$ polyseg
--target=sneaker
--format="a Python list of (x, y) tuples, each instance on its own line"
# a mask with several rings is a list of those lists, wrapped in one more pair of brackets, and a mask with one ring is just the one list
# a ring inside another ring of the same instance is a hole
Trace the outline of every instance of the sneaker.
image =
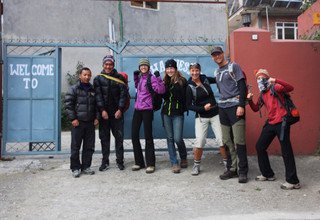
[(275, 181), (276, 179), (274, 176), (270, 177), (266, 177), (262, 175), (258, 175), (255, 179), (257, 181)]
[(120, 170), (124, 170), (125, 168), (124, 164), (120, 163), (117, 164), (117, 165), (119, 169)]
[(153, 166), (149, 166), (148, 168), (147, 166), (146, 173), (148, 173), (149, 174), (155, 172), (155, 167)]
[(96, 172), (90, 169), (91, 168), (87, 168), (83, 170), (82, 169), (82, 173), (86, 175), (94, 175), (95, 173)]
[(295, 184), (291, 184), (291, 183), (286, 182), (281, 185), (281, 189), (288, 190), (296, 189), (300, 189), (301, 187), (300, 183)]
[(187, 168), (188, 166), (188, 160), (186, 159), (181, 159), (180, 166), (182, 168)]
[(99, 171), (105, 171), (109, 169), (109, 164), (101, 164), (100, 168), (99, 166)]
[(200, 171), (200, 164), (194, 164), (192, 170), (191, 175), (195, 175), (193, 176), (199, 175)]
[(226, 171), (221, 175), (219, 176), (221, 180), (229, 180), (227, 179), (238, 177), (238, 175), (236, 171), (232, 171), (228, 170)]
[(81, 171), (82, 170), (74, 170), (72, 171), (72, 175), (75, 179), (76, 178), (80, 177)]
[(137, 171), (141, 169), (141, 166), (137, 165), (133, 165), (132, 167), (132, 171)]
[(239, 177), (238, 182), (241, 183), (247, 183), (248, 179), (246, 174), (239, 174)]
[(179, 165), (175, 164), (177, 165), (173, 165), (172, 168), (172, 172), (176, 174), (181, 172), (179, 171), (181, 170)]

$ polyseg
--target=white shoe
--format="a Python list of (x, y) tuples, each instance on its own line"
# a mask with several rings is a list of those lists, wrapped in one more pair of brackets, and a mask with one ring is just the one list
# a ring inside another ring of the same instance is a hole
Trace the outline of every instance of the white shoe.
[(296, 189), (300, 189), (301, 187), (300, 183), (295, 184), (291, 184), (291, 183), (286, 182), (281, 185), (281, 189), (288, 190)]
[(193, 176), (198, 175), (199, 175), (200, 171), (200, 164), (194, 164), (192, 170), (191, 175), (195, 175)]
[(262, 175), (260, 175), (256, 177), (255, 180), (258, 181), (273, 181), (277, 179), (273, 176), (274, 177), (266, 177)]

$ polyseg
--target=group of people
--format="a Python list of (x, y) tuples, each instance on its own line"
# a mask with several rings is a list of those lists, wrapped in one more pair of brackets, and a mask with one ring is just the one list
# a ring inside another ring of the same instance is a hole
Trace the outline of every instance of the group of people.
[[(167, 147), (173, 173), (180, 173), (181, 168), (187, 168), (188, 164), (186, 147), (183, 137), (184, 113), (188, 110), (195, 112), (195, 145), (193, 149), (193, 160), (192, 175), (198, 175), (201, 171), (200, 166), (203, 150), (210, 125), (215, 135), (225, 167), (224, 173), (219, 176), (221, 180), (225, 180), (237, 177), (239, 183), (247, 183), (248, 164), (246, 147), (245, 118), (245, 105), (248, 100), (253, 111), (259, 111), (263, 104), (267, 108), (268, 118), (256, 145), (259, 166), (261, 174), (256, 177), (256, 181), (275, 181), (275, 175), (270, 165), (267, 149), (276, 135), (279, 139), (286, 173), (286, 182), (281, 185), (281, 189), (299, 189), (300, 185), (297, 175), (294, 157), (290, 140), (290, 125), (285, 126), (283, 138), (280, 138), (282, 119), (287, 112), (270, 91), (271, 85), (279, 93), (292, 91), (293, 87), (284, 81), (270, 77), (268, 70), (262, 69), (255, 72), (260, 94), (257, 104), (252, 101), (253, 93), (248, 93), (245, 76), (238, 64), (227, 60), (221, 47), (214, 47), (211, 53), (213, 61), (219, 66), (213, 76), (207, 76), (201, 73), (201, 66), (198, 62), (189, 66), (190, 76), (188, 80), (178, 70), (176, 60), (170, 59), (165, 62), (165, 70), (163, 80), (158, 71), (151, 73), (149, 60), (145, 58), (140, 59), (138, 69), (133, 73), (136, 92), (132, 122), (131, 136), (135, 162), (131, 171), (136, 171), (146, 168), (145, 173), (154, 173), (156, 163), (152, 124), (154, 113), (154, 93), (161, 95), (163, 100), (161, 111), (163, 123), (167, 138)], [(99, 171), (106, 171), (109, 167), (110, 141), (110, 129), (115, 139), (115, 146), (117, 167), (121, 170), (125, 169), (123, 144), (124, 114), (128, 90), (124, 76), (117, 72), (113, 56), (108, 55), (103, 58), (103, 71), (93, 79), (93, 85), (89, 82), (92, 74), (89, 68), (82, 68), (79, 77), (79, 82), (71, 87), (66, 95), (65, 101), (67, 114), (72, 123), (71, 162), (70, 168), (74, 177), (79, 177), (82, 173), (91, 175), (95, 172), (90, 168), (95, 145), (95, 125), (99, 124), (99, 136), (101, 143), (103, 157)], [(145, 145), (145, 158), (142, 151), (139, 133), (143, 122)], [(210, 85), (215, 83), (221, 96), (217, 102)], [(82, 159), (80, 163), (79, 152), (83, 141)], [(180, 163), (177, 157), (175, 144), (177, 146), (180, 158)]]

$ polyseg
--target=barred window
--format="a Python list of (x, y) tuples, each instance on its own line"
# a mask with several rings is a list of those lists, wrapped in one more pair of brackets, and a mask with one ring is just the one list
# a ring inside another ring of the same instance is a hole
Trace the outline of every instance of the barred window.
[(277, 39), (283, 40), (286, 39), (292, 39), (296, 40), (297, 38), (297, 33), (298, 27), (297, 22), (276, 22), (276, 35)]

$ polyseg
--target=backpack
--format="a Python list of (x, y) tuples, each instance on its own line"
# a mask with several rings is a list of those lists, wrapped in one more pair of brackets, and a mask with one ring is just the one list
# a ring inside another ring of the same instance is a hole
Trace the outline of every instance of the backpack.
[(125, 113), (129, 108), (130, 106), (130, 101), (131, 99), (129, 91), (128, 80), (128, 74), (124, 72), (119, 72), (119, 74), (121, 74), (124, 78), (125, 79), (124, 82), (126, 86), (127, 90), (127, 96), (125, 105), (124, 110)]
[(148, 76), (146, 86), (149, 92), (150, 92), (152, 96), (152, 100), (153, 110), (155, 111), (159, 111), (157, 110), (161, 109), (162, 103), (162, 95), (155, 92), (153, 88), (152, 89), (151, 78), (151, 74), (148, 74)]
[(287, 114), (283, 119), (288, 125), (292, 125), (299, 121), (300, 121), (300, 115), (298, 110), (293, 102), (289, 93), (283, 92), (282, 95), (284, 99), (283, 98), (283, 103), (281, 100), (278, 93), (275, 91), (274, 86), (273, 84), (270, 88), (271, 92), (271, 94), (275, 96), (278, 100), (280, 104), (280, 106), (284, 106), (287, 112)]
[[(234, 63), (233, 62), (229, 62), (228, 65), (228, 72), (230, 77), (235, 81), (235, 82), (237, 86), (237, 81), (235, 77), (235, 75), (233, 71), (233, 67)], [(251, 85), (247, 84), (247, 80), (246, 73), (241, 69), (243, 74), (246, 86), (245, 100), (246, 99), (248, 98), (246, 98), (249, 92), (251, 87), (252, 87)], [(220, 73), (219, 68), (215, 70), (215, 76)], [(218, 86), (218, 83), (217, 86), (219, 90), (220, 90)], [(247, 105), (247, 100), (246, 103)]]
[(119, 72), (119, 74), (123, 76), (125, 80), (123, 82), (121, 79), (117, 78), (104, 74), (99, 74), (102, 76), (110, 80), (112, 80), (125, 85), (127, 89), (127, 96), (123, 112), (126, 112), (129, 108), (130, 104), (130, 100), (131, 98), (129, 93), (128, 80), (128, 75), (124, 72)]

